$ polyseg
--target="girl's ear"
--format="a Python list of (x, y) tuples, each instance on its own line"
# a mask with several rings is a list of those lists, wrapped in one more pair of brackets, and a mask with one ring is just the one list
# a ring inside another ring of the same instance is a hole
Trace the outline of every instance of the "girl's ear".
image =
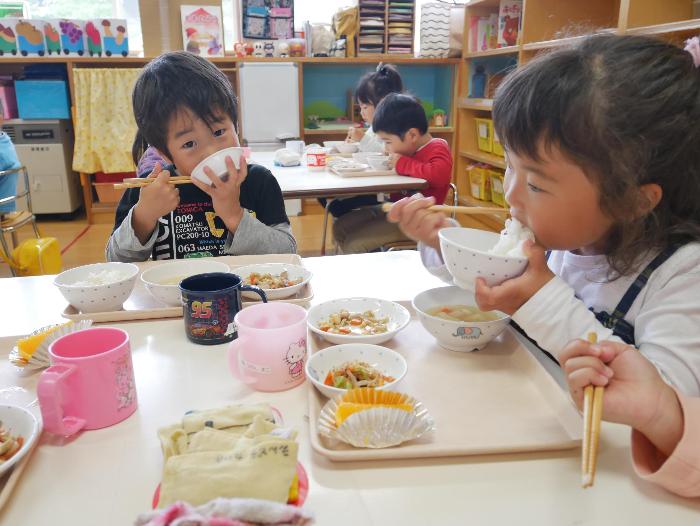
[(656, 208), (663, 196), (663, 191), (659, 184), (653, 183), (640, 185), (639, 191), (637, 213), (640, 218), (648, 214)]

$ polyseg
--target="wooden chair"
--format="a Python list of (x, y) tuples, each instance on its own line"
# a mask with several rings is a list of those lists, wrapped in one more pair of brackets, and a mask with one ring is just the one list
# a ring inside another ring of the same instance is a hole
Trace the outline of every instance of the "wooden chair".
[[(7, 213), (1, 216), (0, 223), (0, 244), (5, 255), (9, 257), (11, 253), (5, 234), (10, 234), (13, 249), (18, 245), (17, 230), (30, 223), (34, 231), (35, 236), (39, 239), (40, 235), (35, 216), (32, 211), (30, 189), (28, 174), (26, 167), (22, 166), (18, 168), (4, 171), (0, 171), (0, 179), (7, 177), (15, 173), (20, 174), (23, 179), (23, 191), (0, 199), (0, 205), (18, 201), (24, 199), (26, 203), (26, 210)], [(16, 275), (14, 267), (10, 266), (11, 274)]]

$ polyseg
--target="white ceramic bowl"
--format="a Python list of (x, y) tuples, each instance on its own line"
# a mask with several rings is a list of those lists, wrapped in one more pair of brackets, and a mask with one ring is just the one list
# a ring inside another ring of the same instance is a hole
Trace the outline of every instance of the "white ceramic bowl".
[(529, 261), (525, 258), (490, 254), (487, 251), (494, 247), (499, 239), (499, 234), (482, 230), (458, 227), (450, 227), (439, 230), (439, 237), (441, 250), (447, 269), (452, 276), (455, 284), (467, 290), (474, 290), (476, 278), (483, 278), (489, 286), (497, 285), (508, 279), (516, 277), (523, 273)]
[(338, 367), (347, 362), (358, 361), (363, 361), (374, 367), (384, 374), (393, 377), (394, 381), (375, 389), (380, 390), (393, 390), (406, 374), (407, 370), (407, 363), (401, 354), (388, 348), (376, 345), (360, 343), (351, 343), (333, 346), (323, 349), (308, 357), (305, 367), (306, 375), (317, 389), (324, 395), (330, 398), (348, 392), (344, 389), (328, 386), (323, 383), (327, 374), (334, 368)]
[[(156, 265), (144, 271), (141, 275), (141, 279), (149, 293), (156, 299), (169, 306), (181, 306), (182, 302), (179, 282), (183, 279), (190, 276), (203, 273), (219, 272), (230, 273), (230, 267), (225, 263), (208, 259), (193, 258), (170, 263)], [(168, 284), (164, 282), (180, 278), (176, 283)]]
[[(273, 300), (287, 298), (297, 293), (302, 287), (308, 283), (312, 276), (312, 274), (309, 270), (302, 266), (286, 263), (266, 263), (262, 264), (253, 264), (235, 268), (231, 271), (239, 276), (245, 282), (251, 273), (280, 275), (282, 271), (287, 271), (289, 279), (294, 280), (301, 278), (301, 282), (292, 286), (276, 289), (270, 289), (262, 288), (269, 300)], [(256, 293), (250, 292), (242, 291), (242, 296), (248, 298), (259, 300), (260, 298)]]
[(502, 316), (497, 320), (481, 322), (450, 321), (426, 313), (431, 308), (448, 305), (464, 305), (477, 306), (473, 294), (456, 286), (449, 286), (430, 289), (419, 293), (413, 300), (412, 305), (425, 329), (434, 337), (442, 347), (454, 351), (466, 352), (481, 349), (504, 331), (510, 321), (510, 317), (499, 311), (495, 311)]
[(204, 171), (204, 167), (207, 166), (218, 176), (222, 178), (228, 175), (228, 170), (226, 166), (225, 157), (230, 156), (236, 169), (240, 168), (240, 159), (244, 154), (244, 147), (229, 147), (214, 153), (200, 162), (191, 172), (191, 177), (195, 178), (211, 186), (211, 181)]
[(367, 162), (372, 169), (377, 170), (390, 170), (391, 168), (389, 160), (389, 156), (383, 155), (368, 155), (367, 158)]
[[(131, 293), (139, 272), (139, 267), (131, 263), (108, 262), (87, 265), (74, 268), (63, 272), (56, 276), (54, 283), (68, 302), (83, 313), (105, 312), (119, 310)], [(103, 271), (115, 271), (120, 273), (120, 279), (114, 282), (96, 285), (75, 285), (76, 282), (87, 280), (91, 274), (99, 273)]]
[(329, 152), (329, 153), (338, 152), (337, 145), (339, 144), (343, 144), (346, 142), (344, 141), (324, 141), (323, 143), (324, 147), (328, 148)]
[(355, 142), (341, 142), (335, 146), (339, 153), (344, 154), (349, 154), (354, 153), (359, 151), (359, 144)]
[(8, 460), (0, 464), (0, 478), (23, 458), (33, 446), (41, 431), (41, 424), (33, 414), (26, 409), (12, 405), (2, 404), (0, 407), (0, 421), (4, 430), (9, 432), (13, 436), (19, 436), (23, 438), (24, 442), (20, 449)]
[(362, 164), (367, 164), (367, 158), (371, 155), (379, 155), (377, 154), (373, 154), (370, 152), (357, 152), (352, 154), (352, 159), (356, 162)]
[[(398, 303), (380, 299), (357, 297), (332, 300), (316, 305), (309, 310), (308, 317), (308, 324), (310, 329), (332, 343), (338, 344), (347, 343), (362, 343), (379, 344), (389, 340), (410, 322), (410, 312)], [(332, 314), (337, 313), (342, 310), (357, 313), (361, 313), (369, 310), (373, 311), (377, 318), (389, 317), (387, 332), (373, 335), (333, 334), (319, 330), (319, 324), (322, 320), (326, 319)]]

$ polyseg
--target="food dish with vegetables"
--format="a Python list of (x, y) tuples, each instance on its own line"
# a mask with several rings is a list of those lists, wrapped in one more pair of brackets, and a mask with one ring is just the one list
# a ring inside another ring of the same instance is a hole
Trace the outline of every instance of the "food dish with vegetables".
[(396, 379), (383, 373), (375, 367), (363, 361), (356, 360), (344, 363), (338, 367), (334, 367), (328, 372), (324, 381), (325, 385), (343, 389), (350, 389), (362, 387), (367, 387), (371, 388), (380, 387), (395, 380)]
[(259, 273), (255, 272), (251, 273), (245, 278), (244, 283), (248, 285), (254, 285), (264, 289), (278, 289), (293, 286), (299, 284), (303, 281), (304, 278), (290, 279), (287, 271), (285, 270), (279, 274), (263, 273)]
[(333, 334), (358, 335), (370, 335), (386, 333), (388, 329), (389, 317), (377, 317), (372, 310), (370, 310), (360, 313), (349, 312), (348, 310), (343, 310), (332, 314), (326, 319), (319, 321), (319, 330)]

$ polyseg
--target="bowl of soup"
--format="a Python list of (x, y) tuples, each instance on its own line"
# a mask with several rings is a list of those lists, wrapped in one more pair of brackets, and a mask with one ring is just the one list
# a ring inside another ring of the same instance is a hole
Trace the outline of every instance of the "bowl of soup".
[(218, 272), (231, 272), (228, 264), (208, 258), (194, 258), (168, 263), (158, 263), (144, 271), (141, 275), (141, 280), (148, 291), (155, 299), (168, 306), (182, 306), (182, 301), (179, 285), (182, 280), (195, 274)]
[(425, 329), (436, 339), (440, 346), (452, 351), (467, 352), (482, 349), (505, 330), (510, 320), (509, 316), (499, 311), (481, 311), (476, 304), (473, 293), (456, 286), (450, 286), (431, 289), (419, 293), (413, 300), (412, 305)]

